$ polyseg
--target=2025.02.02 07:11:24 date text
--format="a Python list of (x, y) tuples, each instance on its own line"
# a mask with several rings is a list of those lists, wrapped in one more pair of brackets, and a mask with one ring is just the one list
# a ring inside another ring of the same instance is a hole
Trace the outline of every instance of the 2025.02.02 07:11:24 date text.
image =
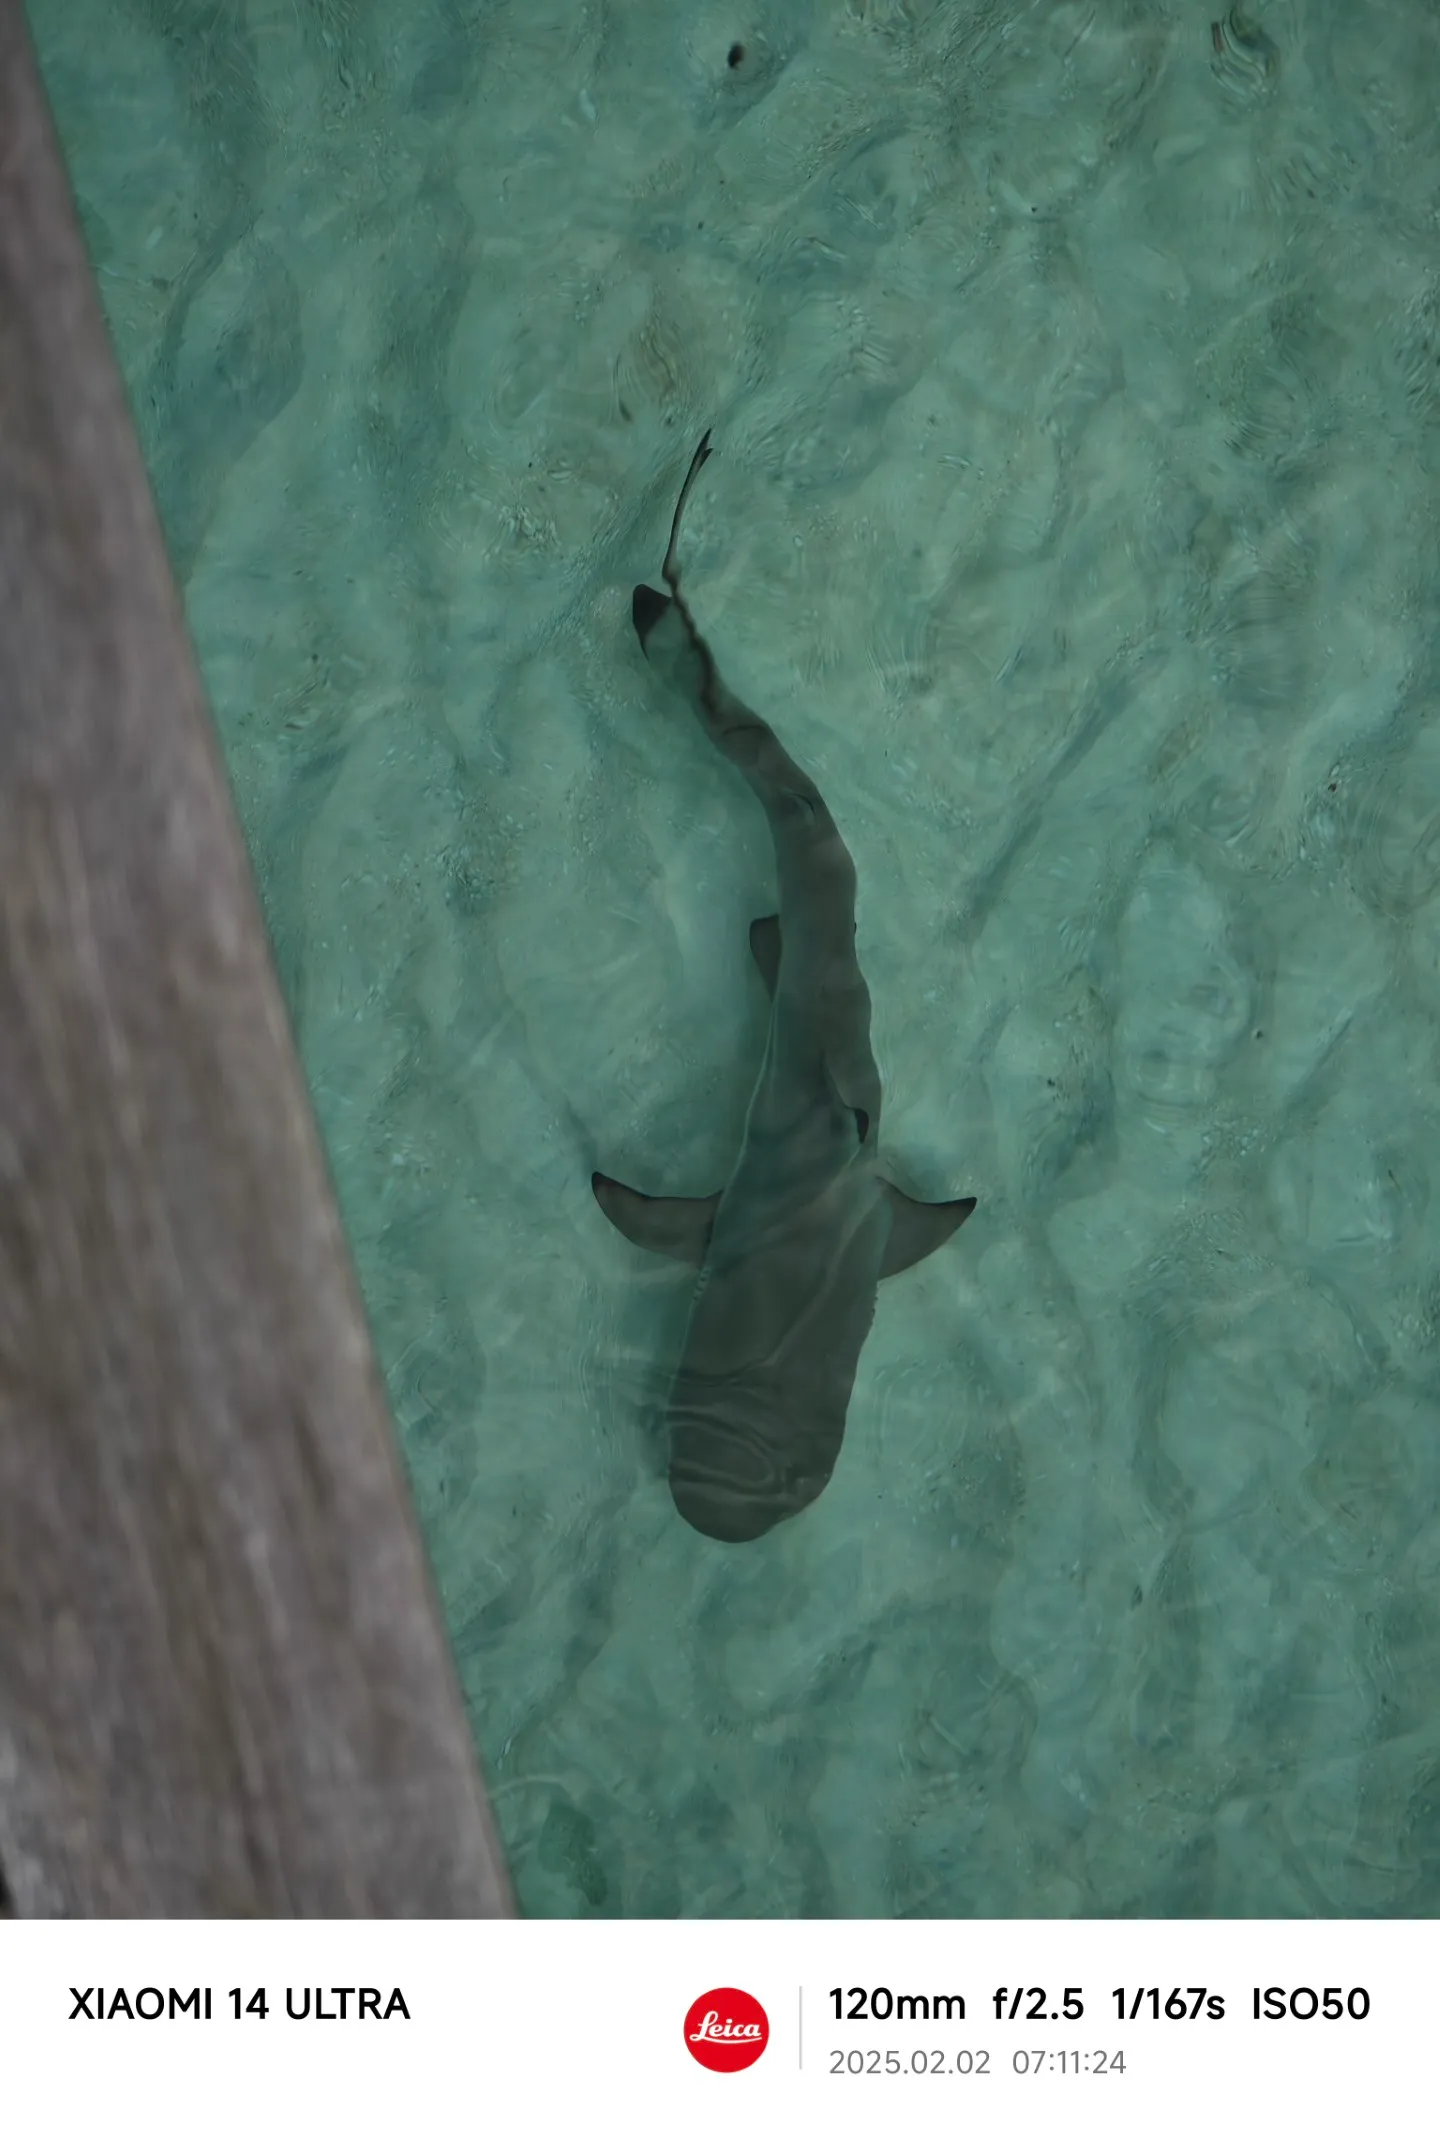
[(1016, 2048), (1007, 2055), (982, 2046), (949, 2053), (936, 2049), (902, 2051), (892, 2048), (863, 2050), (831, 2048), (829, 2073), (840, 2075), (897, 2075), (944, 2074), (965, 2077), (987, 2077), (1007, 2070), (1016, 2075), (1122, 2075), (1126, 2070), (1126, 2056), (1123, 2050)]

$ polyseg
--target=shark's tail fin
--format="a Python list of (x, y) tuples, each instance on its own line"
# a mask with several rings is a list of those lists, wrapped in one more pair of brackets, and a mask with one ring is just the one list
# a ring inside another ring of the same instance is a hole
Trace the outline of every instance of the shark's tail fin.
[(772, 729), (723, 684), (710, 649), (696, 624), (681, 589), (677, 553), (683, 513), (695, 481), (711, 452), (708, 431), (694, 454), (675, 509), (662, 574), (668, 595), (642, 582), (632, 593), (632, 620), (642, 648), (689, 701), (713, 743), (740, 771), (770, 816), (778, 843), (793, 827), (809, 833), (831, 834), (834, 824), (814, 782), (788, 754)]

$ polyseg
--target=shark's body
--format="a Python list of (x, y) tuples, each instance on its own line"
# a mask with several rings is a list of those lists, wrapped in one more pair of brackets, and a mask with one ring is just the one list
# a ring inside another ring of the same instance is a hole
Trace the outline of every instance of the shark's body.
[(678, 1512), (700, 1532), (731, 1543), (758, 1537), (814, 1501), (829, 1480), (840, 1451), (850, 1393), (882, 1278), (907, 1267), (947, 1240), (974, 1208), (973, 1198), (923, 1206), (901, 1195), (876, 1168), (882, 1091), (870, 1039), (870, 996), (855, 953), (855, 867), (820, 793), (767, 726), (726, 688), (680, 591), (676, 552), (685, 499), (710, 450), (707, 436), (697, 451), (677, 505), (663, 572), (668, 594), (637, 586), (631, 606), (635, 628), (650, 662), (687, 701), (709, 736), (744, 776), (767, 814), (775, 849), (780, 911), (751, 925), (751, 947), (772, 999), (769, 1033), (736, 1167), (724, 1191), (704, 1199), (649, 1198), (599, 1173), (592, 1180), (598, 1202), (616, 1227), (640, 1245), (700, 1266), (700, 1278), (668, 1407), (669, 1481)]

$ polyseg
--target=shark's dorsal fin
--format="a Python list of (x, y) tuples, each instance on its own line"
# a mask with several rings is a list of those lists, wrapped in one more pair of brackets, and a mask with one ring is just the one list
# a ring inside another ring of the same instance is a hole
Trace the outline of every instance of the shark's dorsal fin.
[(651, 631), (670, 609), (672, 598), (642, 583), (634, 588), (632, 598), (632, 621), (643, 651)]
[(944, 1244), (975, 1209), (976, 1199), (969, 1197), (933, 1204), (921, 1203), (906, 1196), (892, 1184), (884, 1183), (891, 1210), (891, 1230), (880, 1274), (882, 1279), (907, 1269)]
[(650, 1197), (598, 1172), (592, 1175), (592, 1190), (603, 1213), (624, 1236), (638, 1246), (696, 1267), (703, 1263), (720, 1194), (698, 1199)]
[(782, 947), (779, 915), (768, 915), (752, 920), (749, 930), (749, 941), (752, 957), (769, 996), (773, 999), (777, 986)]

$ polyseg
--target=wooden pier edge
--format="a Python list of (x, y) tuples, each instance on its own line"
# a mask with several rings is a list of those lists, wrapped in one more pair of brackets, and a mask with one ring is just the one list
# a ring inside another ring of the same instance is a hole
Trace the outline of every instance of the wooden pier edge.
[(0, 1867), (16, 1916), (504, 1917), (514, 1908), (238, 827), (18, 0), (0, 0)]

